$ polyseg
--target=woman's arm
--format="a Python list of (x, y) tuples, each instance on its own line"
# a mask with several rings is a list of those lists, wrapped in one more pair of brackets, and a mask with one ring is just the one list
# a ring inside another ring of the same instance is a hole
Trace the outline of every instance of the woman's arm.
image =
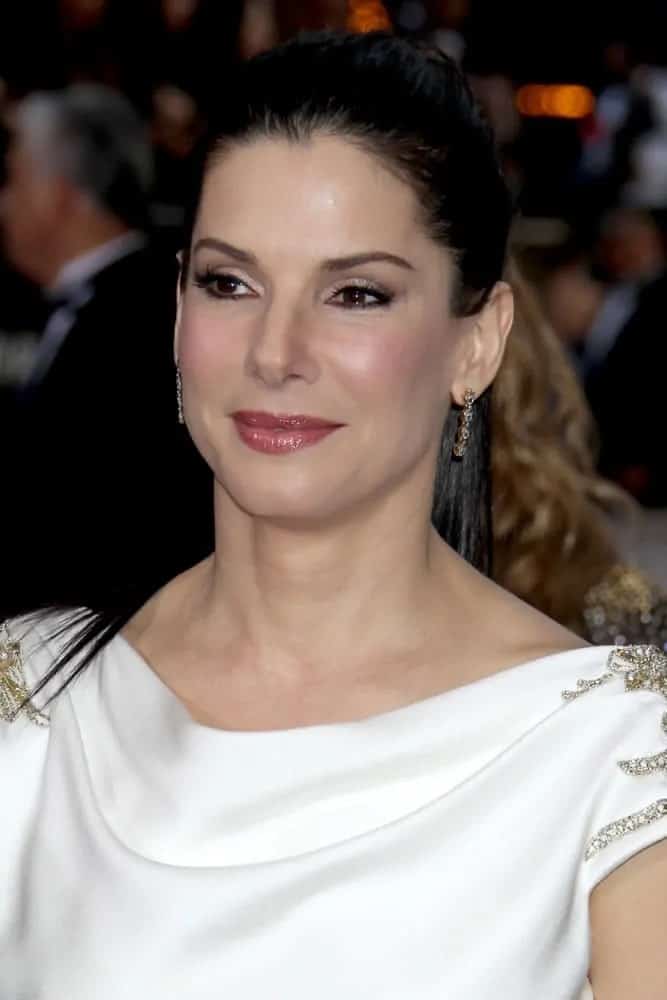
[(590, 894), (590, 911), (592, 938), (591, 979), (595, 1000), (665, 1000), (667, 996), (667, 840), (663, 840), (633, 856), (599, 883)]

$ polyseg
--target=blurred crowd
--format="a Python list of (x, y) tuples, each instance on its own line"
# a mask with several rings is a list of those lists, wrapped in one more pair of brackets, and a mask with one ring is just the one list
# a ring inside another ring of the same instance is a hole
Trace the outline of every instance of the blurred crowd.
[[(15, 538), (15, 585), (41, 601), (69, 599), (65, 579), (93, 578), (101, 557), (106, 568), (153, 565), (157, 577), (175, 568), (161, 563), (165, 535), (183, 565), (210, 545), (211, 525), (203, 522), (201, 497), (210, 487), (201, 463), (177, 427), (171, 339), (175, 302), (175, 255), (181, 243), (189, 157), (211, 111), (222, 100), (234, 64), (303, 29), (386, 27), (430, 41), (461, 62), (495, 129), (517, 210), (512, 252), (577, 373), (597, 424), (599, 471), (656, 514), (651, 544), (665, 528), (659, 512), (667, 507), (667, 463), (662, 385), (667, 359), (667, 19), (663, 4), (637, 0), (630, 19), (626, 3), (559, 4), (548, 18), (541, 5), (474, 0), (407, 2), (316, 0), (22, 0), (0, 14), (0, 103), (2, 111), (2, 251), (0, 258), (0, 408), (7, 468), (11, 468), (9, 531)], [(576, 83), (591, 96), (586, 112), (521, 113), (517, 93), (534, 83)], [(68, 557), (68, 538), (95, 537), (95, 547)], [(178, 541), (186, 509), (198, 531)], [(27, 546), (20, 524), (31, 525), (30, 553)]]

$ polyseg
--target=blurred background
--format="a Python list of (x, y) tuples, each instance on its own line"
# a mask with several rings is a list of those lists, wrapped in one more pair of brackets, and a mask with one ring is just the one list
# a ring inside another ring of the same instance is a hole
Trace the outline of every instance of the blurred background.
[[(0, 416), (5, 454), (13, 441), (52, 453), (59, 440), (54, 430), (67, 397), (77, 396), (79, 421), (96, 408), (111, 410), (109, 435), (133, 389), (122, 384), (131, 365), (116, 369), (91, 355), (70, 359), (70, 370), (49, 404), (32, 405), (56, 369), (73, 326), (97, 303), (99, 323), (114, 321), (120, 336), (139, 338), (139, 328), (127, 331), (122, 309), (155, 298), (157, 261), (162, 261), (165, 330), (173, 304), (173, 257), (180, 246), (188, 157), (212, 107), (224, 100), (226, 79), (236, 63), (304, 29), (332, 26), (362, 31), (382, 27), (433, 42), (461, 63), (493, 125), (517, 208), (512, 250), (577, 373), (598, 427), (598, 470), (637, 499), (640, 514), (632, 521), (631, 556), (657, 579), (667, 582), (667, 479), (665, 377), (667, 354), (667, 4), (662, 0), (545, 0), (357, 0), (24, 0), (4, 6), (0, 18), (0, 85), (3, 242), (0, 259)], [(133, 493), (162, 490), (158, 465), (146, 472), (137, 458)], [(167, 422), (176, 420), (174, 385), (169, 371), (169, 398), (142, 402)], [(74, 189), (92, 192), (104, 212), (84, 211)], [(67, 186), (44, 188), (46, 175), (65, 178)], [(104, 288), (98, 277), (112, 266), (117, 277)], [(160, 357), (166, 372), (170, 363), (168, 337)], [(102, 382), (115, 379), (105, 403)], [(130, 258), (142, 266), (140, 281), (130, 266)], [(66, 272), (70, 258), (83, 268)], [(91, 455), (99, 438), (86, 442)], [(33, 438), (20, 437), (29, 424)]]

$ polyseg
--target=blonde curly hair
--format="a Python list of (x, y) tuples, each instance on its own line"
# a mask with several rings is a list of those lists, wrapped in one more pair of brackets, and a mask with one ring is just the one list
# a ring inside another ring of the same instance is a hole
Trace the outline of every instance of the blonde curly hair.
[(596, 437), (592, 417), (573, 368), (545, 318), (535, 292), (522, 277), (515, 263), (511, 263), (506, 275), (515, 292), (515, 320), (505, 356), (493, 388), (491, 408), (493, 498), (494, 578), (503, 586), (569, 628), (584, 633), (583, 613), (586, 595), (619, 561), (609, 530), (608, 517), (614, 511), (631, 509), (623, 494), (595, 473)]

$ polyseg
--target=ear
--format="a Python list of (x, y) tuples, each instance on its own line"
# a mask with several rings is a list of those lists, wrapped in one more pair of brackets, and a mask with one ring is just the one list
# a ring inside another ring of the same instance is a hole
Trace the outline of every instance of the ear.
[(512, 326), (514, 315), (513, 293), (510, 286), (505, 282), (498, 282), (494, 287), (488, 301), (482, 310), (475, 316), (470, 318), (470, 324), (463, 334), (460, 356), (451, 387), (451, 395), (458, 404), (463, 404), (465, 389), (472, 389), (478, 398), (495, 378), (503, 358), (507, 340)]
[(178, 271), (176, 283), (176, 312), (174, 330), (174, 340), (173, 344), (174, 356), (174, 362), (178, 367), (179, 359), (179, 350), (180, 328), (182, 313), (182, 284), (183, 278), (184, 256), (183, 251), (179, 251), (176, 256), (178, 264)]

